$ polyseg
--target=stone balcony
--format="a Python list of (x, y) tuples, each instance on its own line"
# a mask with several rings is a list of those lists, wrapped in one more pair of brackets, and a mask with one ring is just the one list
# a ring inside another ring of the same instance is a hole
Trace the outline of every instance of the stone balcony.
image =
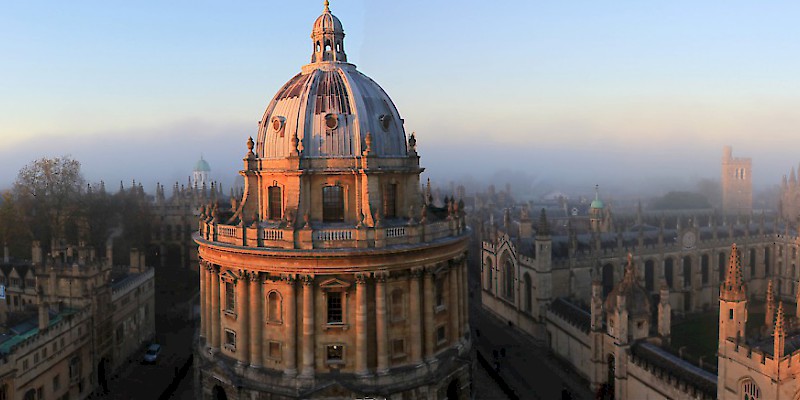
[(290, 249), (333, 249), (380, 248), (398, 245), (411, 245), (432, 242), (445, 238), (460, 236), (466, 232), (465, 217), (455, 216), (446, 219), (428, 223), (424, 222), (407, 223), (401, 220), (389, 221), (378, 227), (356, 227), (344, 224), (311, 224), (307, 227), (300, 228), (272, 226), (268, 223), (261, 223), (254, 227), (221, 224), (213, 222), (199, 221), (199, 237), (208, 241), (246, 247)]

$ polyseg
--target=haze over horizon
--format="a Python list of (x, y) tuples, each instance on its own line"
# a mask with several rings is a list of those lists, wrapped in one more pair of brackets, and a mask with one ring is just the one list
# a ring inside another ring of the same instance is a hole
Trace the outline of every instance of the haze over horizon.
[[(561, 4), (522, 2), (376, 2), (333, 0), (330, 10), (343, 21), (348, 59), (385, 89), (405, 120), (406, 134), (416, 131), (425, 174), (440, 184), (465, 178), (488, 179), (498, 170), (520, 171), (557, 186), (605, 186), (647, 190), (691, 184), (702, 179), (718, 180), (723, 145), (732, 145), (734, 156), (753, 158), (754, 188), (772, 187), (800, 160), (793, 152), (800, 100), (800, 47), (796, 19), (800, 5), (788, 1), (762, 4), (741, 1), (704, 3), (677, 1), (666, 4), (573, 2)], [(169, 188), (175, 181), (184, 183), (201, 154), (212, 166), (212, 177), (229, 188), (242, 164), (246, 138), (256, 134), (256, 124), (274, 93), (309, 60), (311, 24), (323, 9), (321, 0), (286, 5), (251, 1), (227, 4), (189, 2), (120, 4), (91, 1), (76, 3), (31, 2), (7, 5), (0, 19), (0, 50), (10, 62), (0, 65), (0, 189), (9, 187), (21, 167), (43, 156), (69, 155), (82, 162), (87, 182), (103, 180), (110, 189), (136, 179), (151, 193), (157, 181)]]

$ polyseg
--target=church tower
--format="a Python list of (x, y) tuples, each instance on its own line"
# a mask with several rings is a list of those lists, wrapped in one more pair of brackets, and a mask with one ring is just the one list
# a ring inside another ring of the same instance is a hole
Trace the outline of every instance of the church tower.
[(744, 341), (745, 333), (745, 327), (747, 319), (747, 309), (746, 286), (743, 280), (742, 267), (739, 253), (735, 243), (731, 248), (727, 271), (725, 279), (720, 288), (719, 341), (719, 345), (722, 346), (727, 338), (739, 338)]
[(722, 205), (723, 213), (728, 214), (742, 214), (749, 215), (752, 211), (752, 163), (750, 158), (736, 158), (732, 157), (732, 150), (730, 146), (724, 146), (721, 173), (722, 197)]

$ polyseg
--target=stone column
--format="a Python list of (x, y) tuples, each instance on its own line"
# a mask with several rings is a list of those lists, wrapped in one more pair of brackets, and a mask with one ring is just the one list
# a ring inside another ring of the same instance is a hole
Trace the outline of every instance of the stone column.
[(295, 279), (293, 275), (284, 277), (286, 284), (286, 294), (284, 298), (284, 304), (285, 310), (284, 314), (285, 332), (285, 341), (282, 349), (285, 366), (284, 373), (289, 376), (295, 376), (297, 373), (297, 351), (296, 347), (297, 337), (296, 310), (296, 302)]
[(386, 281), (388, 277), (388, 272), (379, 272), (375, 274), (376, 287), (375, 287), (376, 320), (377, 352), (377, 373), (382, 375), (388, 373), (389, 367), (388, 332), (386, 305)]
[(461, 314), (461, 322), (462, 326), (461, 333), (462, 338), (469, 330), (469, 293), (468, 270), (468, 263), (465, 257), (458, 269), (461, 280), (461, 287), (460, 298), (462, 305), (460, 308)]
[(208, 272), (205, 260), (200, 260), (199, 264), (200, 282), (200, 293), (201, 315), (200, 338), (200, 343), (205, 344), (208, 340), (208, 319), (205, 314), (208, 309), (207, 298), (208, 291), (206, 288), (207, 276)]
[(408, 313), (410, 329), (410, 336), (409, 340), (410, 352), (410, 360), (411, 364), (418, 365), (422, 363), (422, 336), (421, 332), (422, 322), (420, 317), (421, 313), (420, 302), (420, 280), (422, 273), (422, 268), (415, 268), (410, 270), (409, 308)]
[(450, 263), (450, 268), (448, 272), (449, 290), (448, 300), (449, 306), (448, 314), (450, 322), (449, 325), (450, 335), (451, 341), (449, 345), (453, 345), (458, 341), (460, 328), (459, 325), (459, 294), (458, 266), (458, 262), (454, 261)]
[(214, 265), (210, 274), (211, 282), (211, 306), (210, 310), (211, 320), (211, 348), (219, 351), (221, 338), (220, 333), (220, 286), (219, 267)]
[(249, 299), (250, 303), (250, 311), (248, 315), (249, 319), (249, 334), (250, 346), (249, 350), (250, 354), (250, 366), (254, 368), (262, 367), (263, 363), (262, 359), (263, 355), (262, 349), (263, 343), (261, 336), (264, 321), (263, 314), (263, 309), (264, 297), (262, 293), (263, 286), (259, 274), (255, 271), (251, 276)]
[(367, 314), (367, 294), (366, 277), (362, 274), (356, 274), (356, 349), (355, 370), (358, 375), (368, 375), (369, 371), (367, 363), (368, 348), (367, 337), (368, 337)]
[(314, 331), (315, 325), (314, 316), (314, 289), (312, 276), (305, 276), (303, 279), (303, 327), (302, 350), (302, 376), (309, 378), (313, 378), (315, 373), (315, 348)]
[(238, 330), (236, 338), (236, 357), (238, 365), (249, 365), (249, 355), (250, 350), (249, 341), (249, 303), (248, 299), (249, 291), (249, 273), (240, 269), (236, 287), (236, 311), (238, 326)]
[(435, 349), (434, 351), (435, 341), (434, 310), (434, 304), (435, 300), (434, 291), (433, 273), (430, 269), (426, 269), (424, 273), (423, 304), (424, 328), (425, 350), (425, 361), (431, 361), (434, 359)]

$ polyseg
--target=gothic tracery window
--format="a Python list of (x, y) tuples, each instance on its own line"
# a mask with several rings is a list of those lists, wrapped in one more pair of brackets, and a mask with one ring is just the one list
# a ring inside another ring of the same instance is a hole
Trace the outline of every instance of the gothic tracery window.
[(742, 396), (741, 395), (741, 399), (746, 400), (757, 400), (761, 399), (761, 393), (759, 387), (752, 380), (748, 380), (743, 383), (742, 388), (740, 392)]

